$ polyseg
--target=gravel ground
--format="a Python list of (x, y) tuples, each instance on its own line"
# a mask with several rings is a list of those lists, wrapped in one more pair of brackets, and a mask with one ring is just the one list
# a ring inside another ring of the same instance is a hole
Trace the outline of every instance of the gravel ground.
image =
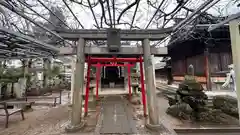
[[(26, 119), (22, 122), (20, 115), (15, 115), (10, 118), (9, 128), (4, 128), (4, 119), (0, 120), (1, 124), (0, 127), (0, 135), (68, 135), (64, 130), (68, 123), (69, 111), (67, 110), (69, 110), (67, 105), (62, 105), (64, 106), (57, 106), (59, 107), (48, 109), (50, 108), (46, 108), (42, 110), (36, 110), (32, 112), (25, 113)], [(96, 122), (96, 112), (91, 112), (87, 118), (85, 118), (85, 121), (88, 121), (85, 128), (77, 133), (71, 134), (72, 135), (89, 135), (93, 133), (95, 128)]]
[[(10, 115), (9, 124), (9, 128), (5, 128), (5, 117), (3, 116), (0, 117), (0, 135), (67, 135), (65, 132), (65, 127), (68, 123), (69, 113), (69, 109), (67, 105), (69, 101), (68, 97), (67, 96), (67, 92), (64, 92), (62, 96), (62, 105), (58, 105), (57, 107), (39, 106), (32, 106), (33, 110), (28, 112), (24, 112), (25, 118), (25, 120), (22, 120), (20, 114), (15, 114), (11, 116)], [(86, 118), (88, 122), (86, 128), (83, 129), (82, 133), (76, 133), (76, 134), (77, 135), (89, 135), (92, 131), (93, 133), (95, 126), (96, 122), (96, 112), (91, 112), (87, 118)], [(75, 135), (75, 134), (71, 134), (71, 135)]]
[[(5, 120), (2, 116), (0, 122), (1, 123), (0, 128), (1, 128), (0, 135), (47, 135), (46, 132), (53, 132), (59, 130), (66, 122), (68, 118), (68, 110), (66, 105), (64, 106), (60, 106), (55, 108), (51, 108), (51, 109), (46, 107), (41, 109), (42, 110), (35, 110), (31, 112), (27, 112), (25, 113), (25, 117), (26, 119), (22, 121), (20, 115), (14, 115), (10, 116), (9, 124), (9, 128), (4, 128), (4, 124)], [(60, 127), (58, 128), (55, 127)]]

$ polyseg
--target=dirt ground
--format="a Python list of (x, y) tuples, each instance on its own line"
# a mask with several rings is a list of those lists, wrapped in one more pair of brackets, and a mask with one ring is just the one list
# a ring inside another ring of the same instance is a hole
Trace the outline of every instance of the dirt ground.
[(60, 106), (55, 108), (51, 108), (51, 109), (46, 107), (38, 110), (38, 109), (31, 112), (26, 112), (25, 115), (25, 120), (22, 121), (20, 115), (14, 115), (10, 116), (9, 124), (9, 128), (4, 128), (5, 118), (6, 117), (1, 117), (0, 124), (1, 132), (0, 130), (0, 135), (41, 135), (45, 134), (46, 135), (46, 132), (52, 132), (51, 134), (55, 134), (54, 131), (59, 132), (58, 130), (66, 124), (68, 117), (68, 110), (66, 105), (62, 106)]
[[(0, 119), (0, 135), (69, 135), (69, 134), (65, 132), (65, 127), (67, 126), (68, 122), (69, 114), (68, 110), (69, 110), (67, 105), (63, 105), (55, 108), (47, 108), (40, 110), (35, 110), (32, 112), (26, 112), (25, 115), (26, 119), (22, 121), (20, 115), (13, 115), (10, 119), (9, 124), (9, 128), (4, 128), (4, 124), (5, 120), (4, 119)], [(86, 120), (84, 121), (88, 121), (84, 129), (83, 130), (76, 133), (70, 134), (70, 135), (89, 135), (93, 133), (95, 128), (96, 122), (96, 114), (97, 113), (93, 112), (88, 115), (91, 115), (84, 119)]]
[[(69, 109), (67, 104), (69, 103), (68, 92), (63, 92), (62, 99), (62, 105), (57, 105), (56, 107), (46, 106), (32, 106), (32, 110), (24, 113), (25, 117), (25, 121), (24, 119), (23, 121), (20, 114), (14, 114), (9, 117), (9, 127), (5, 129), (5, 116), (0, 116), (0, 135), (66, 135), (65, 130), (66, 125), (68, 124), (69, 116)], [(89, 117), (85, 118), (86, 121), (88, 121), (86, 128), (83, 129), (82, 133), (75, 133), (78, 135), (83, 135), (87, 134), (89, 135), (92, 131), (93, 133), (96, 123), (96, 112), (91, 112)], [(56, 96), (59, 93), (55, 93)], [(70, 135), (74, 135), (76, 134), (72, 134)]]

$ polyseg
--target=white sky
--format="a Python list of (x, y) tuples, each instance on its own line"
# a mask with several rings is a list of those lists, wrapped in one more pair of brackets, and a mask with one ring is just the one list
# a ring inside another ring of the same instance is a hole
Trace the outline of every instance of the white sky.
[[(96, 25), (96, 24), (94, 20), (90, 9), (88, 8), (75, 3), (69, 2), (69, 0), (65, 0), (69, 5), (80, 21), (84, 26), (84, 28), (89, 29), (96, 28), (92, 25)], [(138, 9), (135, 19), (134, 24), (135, 25), (141, 28), (145, 28), (150, 19), (156, 10), (147, 4), (147, 0), (141, 0)], [(217, 16), (222, 15), (226, 15), (235, 13), (239, 12), (239, 8), (236, 7), (236, 3), (234, 6), (233, 4), (233, 0), (220, 0), (215, 6), (208, 10), (208, 12), (212, 14)], [(45, 1), (46, 5), (56, 5), (59, 7), (63, 8), (64, 12), (64, 16), (65, 15), (67, 19), (67, 23), (71, 25), (72, 27), (76, 27), (77, 23), (72, 16), (69, 11), (63, 3), (62, 0), (42, 0), (40, 1)], [(119, 12), (123, 10), (127, 5), (127, 3), (131, 3), (136, 0), (115, 0), (115, 7), (120, 11), (116, 11), (116, 20), (119, 15)], [(162, 9), (168, 13), (172, 11), (175, 8), (176, 4), (176, 0), (164, 0), (166, 1)], [(126, 22), (131, 23), (131, 22), (135, 8), (135, 6), (134, 6), (123, 15), (120, 22)], [(39, 6), (35, 8), (33, 8), (39, 12), (37, 13), (46, 14), (47, 10), (42, 7), (36, 0), (27, 0), (27, 3), (32, 4), (38, 4)], [(189, 8), (195, 9), (201, 5), (205, 0), (189, 0), (191, 1), (187, 4)], [(101, 12), (101, 7), (99, 3), (97, 6), (93, 8), (95, 14), (97, 18), (99, 25), (100, 23)], [(153, 3), (156, 1), (156, 8), (161, 2), (161, 0), (149, 0)], [(119, 25), (118, 28), (127, 29), (130, 27), (126, 25)], [(87, 0), (74, 0), (77, 1), (83, 1), (84, 4), (87, 5)], [(156, 28), (156, 25), (152, 24), (149, 28), (152, 29)], [(98, 1), (96, 0), (90, 0), (92, 4), (95, 1)], [(179, 17), (183, 13), (182, 11), (178, 14)], [(169, 22), (171, 23), (167, 26), (171, 26), (174, 22)], [(105, 13), (108, 19), (108, 12), (105, 12)], [(161, 19), (157, 21), (161, 22), (163, 20)], [(110, 6), (112, 0), (108, 0), (110, 1)], [(50, 3), (47, 1), (51, 1)], [(219, 12), (220, 10), (221, 14)]]
[[(83, 25), (85, 29), (97, 29), (93, 26), (96, 24), (90, 9), (81, 5), (68, 1), (70, 0), (65, 0), (67, 2), (74, 13)], [(133, 25), (145, 29), (150, 19), (153, 15), (156, 9), (148, 5), (147, 0), (141, 0), (139, 5)], [(231, 14), (236, 13), (240, 11), (236, 6), (238, 4), (233, 4), (233, 0), (220, 0), (217, 4), (208, 10), (208, 14), (209, 13), (215, 16), (225, 16)], [(68, 25), (73, 28), (80, 28), (77, 22), (69, 11), (64, 4), (62, 0), (40, 0), (45, 2), (46, 5), (56, 5), (62, 9)], [(115, 0), (115, 8), (117, 8), (116, 15), (116, 20), (122, 10), (135, 0)], [(167, 13), (171, 12), (177, 5), (176, 0), (165, 0), (165, 1), (161, 9)], [(121, 18), (120, 23), (128, 22), (130, 24), (132, 20), (135, 9), (135, 6), (134, 6), (126, 12)], [(47, 14), (49, 12), (45, 8), (38, 3), (37, 0), (27, 0), (27, 3), (34, 5), (39, 5), (35, 9), (39, 13), (43, 14)], [(198, 8), (202, 4), (208, 0), (191, 0), (187, 3), (187, 7), (194, 9)], [(100, 19), (102, 12), (100, 4), (93, 8), (96, 17), (99, 25), (100, 25)], [(156, 20), (161, 25), (164, 18), (157, 20), (154, 19), (148, 29), (157, 29)], [(115, 27), (123, 29), (128, 29), (131, 27), (128, 25), (118, 25)], [(163, 0), (150, 0), (152, 4), (154, 1), (157, 8)], [(180, 17), (185, 15), (185, 10), (181, 10), (176, 16)], [(175, 22), (171, 21), (164, 27), (171, 27)], [(74, 0), (77, 1), (82, 1), (86, 5), (88, 5), (87, 0)], [(105, 15), (107, 19), (109, 18), (108, 11), (105, 11)], [(90, 0), (91, 3), (97, 2), (99, 0)], [(108, 0), (110, 1), (110, 7), (112, 4), (112, 0)], [(103, 25), (104, 28), (108, 27), (107, 25)], [(136, 44), (135, 42), (131, 42), (131, 44)], [(168, 43), (168, 39), (165, 43), (166, 44)], [(164, 47), (164, 44), (159, 45)], [(45, 20), (37, 18), (43, 21)], [(112, 8), (111, 12), (112, 14)]]

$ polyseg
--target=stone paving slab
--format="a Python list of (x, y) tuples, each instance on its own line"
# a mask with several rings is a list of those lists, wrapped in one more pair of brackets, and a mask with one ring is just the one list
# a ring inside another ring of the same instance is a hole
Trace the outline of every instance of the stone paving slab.
[(128, 110), (126, 103), (122, 97), (120, 96), (110, 96), (105, 98), (102, 104), (101, 113), (100, 119), (102, 119), (98, 122), (100, 123), (99, 128), (100, 128), (99, 131), (100, 134), (135, 134), (137, 131), (136, 127), (136, 123), (133, 120), (133, 118), (131, 114)]

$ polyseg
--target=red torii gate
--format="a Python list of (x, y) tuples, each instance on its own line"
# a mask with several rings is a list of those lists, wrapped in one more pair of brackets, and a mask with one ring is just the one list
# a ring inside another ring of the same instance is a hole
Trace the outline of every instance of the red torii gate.
[[(86, 58), (86, 62), (88, 63), (87, 73), (87, 77), (86, 92), (84, 110), (85, 108), (85, 116), (88, 112), (88, 105), (90, 81), (90, 67), (93, 66), (97, 67), (96, 76), (96, 99), (98, 99), (98, 91), (100, 75), (100, 68), (103, 66), (109, 67), (110, 66), (115, 66), (128, 67), (128, 77), (129, 95), (129, 99), (131, 99), (131, 67), (135, 66), (133, 65), (135, 64), (130, 64), (130, 62), (132, 63), (140, 62), (140, 78), (141, 86), (142, 100), (143, 106), (144, 116), (146, 116), (146, 97), (144, 83), (143, 66), (142, 61), (143, 63), (143, 60), (141, 56), (138, 58), (115, 58), (117, 57), (109, 58), (103, 58), (91, 57), (89, 56), (87, 60)], [(110, 64), (102, 64), (99, 62), (113, 62)], [(128, 64), (119, 64), (116, 62), (129, 62)], [(96, 64), (91, 64), (93, 63), (98, 63)]]

